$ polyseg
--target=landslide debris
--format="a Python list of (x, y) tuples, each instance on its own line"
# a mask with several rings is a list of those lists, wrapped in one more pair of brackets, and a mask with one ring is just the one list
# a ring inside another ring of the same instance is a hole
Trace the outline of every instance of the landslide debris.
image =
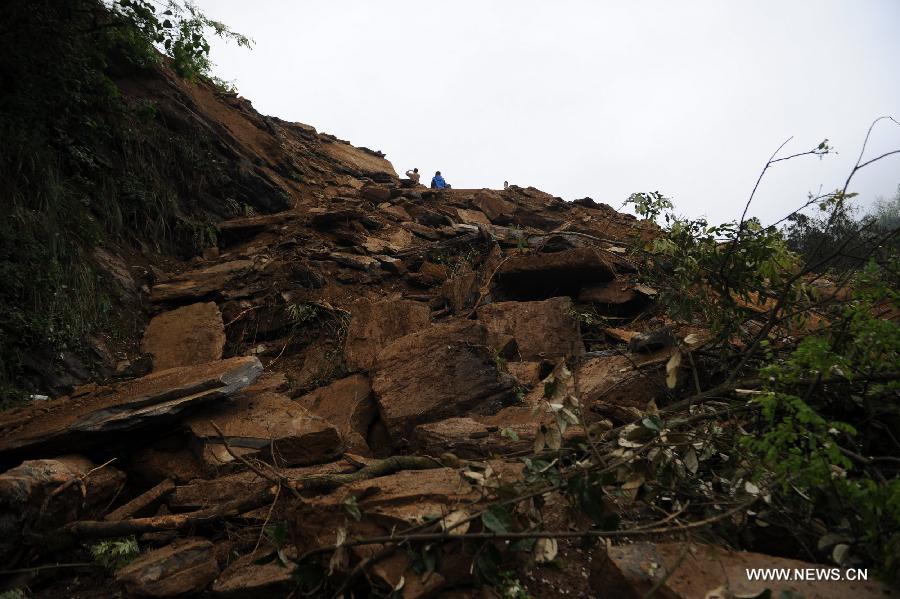
[[(697, 542), (677, 520), (691, 508), (676, 496), (640, 496), (652, 462), (695, 471), (699, 457), (681, 430), (671, 429), (672, 448), (656, 447), (660, 411), (680, 407), (668, 378), (672, 357), (697, 350), (682, 341), (695, 331), (665, 320), (655, 308), (655, 292), (636, 281), (634, 249), (657, 233), (654, 226), (592, 201), (569, 202), (532, 188), (433, 191), (401, 181), (385, 157), (300, 125), (258, 115), (245, 99), (219, 95), (209, 86), (187, 84), (162, 70), (123, 84), (123, 94), (155, 102), (171, 120), (213, 132), (224, 154), (244, 165), (248, 182), (282, 197), (263, 206), (272, 213), (219, 221), (216, 242), (185, 261), (148, 253), (140, 263), (154, 264), (152, 280), (142, 287), (132, 279), (134, 255), (113, 253), (110, 263), (121, 264), (120, 285), (147, 324), (115, 377), (73, 388), (70, 393), (0, 414), (0, 529), (4, 561), (20, 582), (53, 595), (63, 587), (32, 566), (62, 558), (99, 539), (134, 539), (142, 554), (113, 573), (92, 570), (86, 585), (117, 585), (129, 596), (203, 595), (227, 597), (390, 593), (405, 597), (476, 597), (520, 578), (535, 596), (641, 596), (654, 587), (668, 597), (699, 597), (722, 586), (750, 594), (765, 591), (765, 584), (734, 585), (734, 579), (747, 564), (774, 566), (782, 560)], [(711, 523), (753, 518), (756, 499), (745, 485), (730, 495), (740, 508), (709, 515)], [(874, 582), (839, 587), (860, 597), (889, 596), (891, 590)], [(629, 543), (656, 529), (669, 543)], [(801, 587), (812, 596), (838, 596), (819, 583)], [(706, 422), (706, 415), (684, 413), (687, 423)], [(552, 572), (541, 566), (558, 557), (563, 568)], [(596, 461), (573, 461), (576, 450)]]

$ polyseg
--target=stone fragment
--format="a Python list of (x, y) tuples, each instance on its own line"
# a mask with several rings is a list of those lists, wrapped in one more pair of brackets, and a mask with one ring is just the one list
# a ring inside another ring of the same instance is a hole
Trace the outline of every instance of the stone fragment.
[(473, 224), (490, 225), (491, 223), (487, 216), (479, 210), (473, 210), (461, 208), (457, 208), (456, 212), (460, 221), (466, 224)]
[(201, 365), (175, 368), (150, 374), (141, 378), (107, 387), (99, 387), (82, 395), (64, 398), (17, 410), (12, 410), (0, 415), (0, 458), (8, 459), (19, 453), (37, 454), (73, 446), (86, 447), (110, 441), (110, 433), (120, 433), (170, 421), (187, 409), (228, 397), (254, 382), (262, 372), (262, 365), (256, 357), (237, 357)]
[(484, 323), (488, 333), (488, 344), (498, 350), (505, 344), (506, 338), (510, 336), (515, 339), (520, 360), (536, 360), (569, 356), (577, 356), (585, 352), (581, 339), (578, 320), (573, 316), (573, 304), (569, 297), (556, 297), (543, 301), (521, 302), (499, 302), (480, 307), (477, 311), (479, 320)]
[(457, 270), (450, 278), (445, 281), (441, 288), (441, 294), (445, 299), (452, 312), (458, 314), (471, 307), (477, 299), (477, 275), (467, 264)]
[(391, 191), (388, 188), (376, 185), (365, 185), (360, 191), (360, 195), (364, 198), (376, 202), (384, 202), (390, 199), (391, 195)]
[(447, 280), (447, 272), (446, 267), (427, 261), (422, 264), (417, 272), (408, 274), (407, 279), (412, 283), (420, 287), (428, 288), (440, 285)]
[(227, 405), (218, 405), (215, 410), (202, 411), (188, 418), (184, 423), (194, 436), (198, 454), (203, 462), (211, 466), (229, 465), (234, 459), (227, 450), (213, 424), (219, 428), (231, 449), (240, 456), (250, 456), (282, 466), (292, 466), (322, 463), (333, 459), (341, 450), (341, 439), (335, 427), (322, 419), (314, 416), (302, 406), (282, 394), (266, 392), (259, 394), (243, 394)]
[(477, 208), (494, 224), (507, 224), (516, 210), (515, 204), (504, 199), (497, 192), (480, 192), (471, 203)]
[(72, 521), (99, 517), (125, 481), (125, 475), (110, 464), (99, 468), (89, 460), (80, 456), (71, 455), (57, 458), (25, 461), (17, 467), (0, 474), (0, 562), (5, 560), (19, 550), (23, 535), (28, 532), (38, 533), (47, 530), (52, 530)]
[(180, 539), (167, 546), (144, 553), (132, 562), (116, 572), (116, 580), (121, 583), (129, 594), (146, 597), (171, 597), (187, 594), (199, 594), (219, 575), (219, 568), (213, 550), (213, 543), (203, 539)]
[(747, 573), (749, 569), (782, 569), (790, 572), (827, 569), (827, 566), (756, 553), (737, 551), (701, 544), (670, 543), (639, 543), (613, 546), (593, 558), (589, 582), (592, 589), (605, 596), (637, 599), (646, 596), (659, 582), (661, 586), (655, 590), (658, 596), (674, 599), (702, 599), (718, 589), (727, 589), (727, 597), (756, 597), (769, 590), (772, 597), (791, 596), (821, 599), (840, 599), (851, 597), (859, 599), (897, 597), (897, 593), (880, 582), (823, 579), (782, 581), (772, 580), (750, 580)]
[(371, 270), (380, 266), (380, 262), (376, 259), (369, 256), (360, 255), (343, 252), (332, 252), (328, 257), (341, 265), (355, 270), (366, 271)]
[(189, 305), (157, 315), (150, 322), (144, 334), (141, 345), (141, 351), (153, 355), (153, 370), (158, 371), (181, 366), (190, 366), (215, 361), (221, 358), (226, 339), (221, 314), (215, 303), (209, 302)]
[(317, 389), (297, 399), (297, 403), (308, 409), (311, 413), (335, 425), (340, 433), (348, 451), (368, 455), (370, 451), (366, 441), (367, 432), (376, 414), (376, 408), (372, 398), (371, 387), (368, 377), (357, 374), (336, 381), (328, 386)]
[(415, 425), (470, 413), (494, 413), (514, 398), (515, 378), (497, 369), (497, 363), (487, 346), (487, 331), (480, 322), (463, 320), (431, 327), (396, 340), (382, 351), (374, 368), (373, 388), (381, 416), (395, 444), (401, 444)]
[(167, 282), (154, 285), (151, 290), (151, 302), (172, 302), (199, 299), (223, 289), (231, 281), (251, 271), (254, 267), (252, 260), (235, 260), (185, 272), (172, 278)]
[(352, 318), (348, 328), (344, 354), (348, 370), (366, 370), (371, 368), (382, 349), (394, 340), (424, 328), (430, 324), (430, 309), (425, 305), (411, 300), (388, 299), (381, 301), (359, 300), (351, 306)]

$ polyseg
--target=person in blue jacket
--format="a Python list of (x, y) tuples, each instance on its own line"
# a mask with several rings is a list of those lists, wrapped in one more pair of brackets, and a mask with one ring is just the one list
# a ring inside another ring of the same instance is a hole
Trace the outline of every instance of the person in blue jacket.
[(432, 179), (431, 184), (431, 189), (448, 189), (451, 187), (446, 182), (442, 176), (440, 171), (437, 171)]

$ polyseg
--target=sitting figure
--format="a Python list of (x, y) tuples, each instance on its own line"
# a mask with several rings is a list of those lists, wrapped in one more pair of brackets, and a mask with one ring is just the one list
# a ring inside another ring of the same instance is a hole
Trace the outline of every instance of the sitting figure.
[(442, 176), (440, 171), (437, 171), (432, 179), (431, 184), (431, 189), (450, 189), (450, 185), (446, 183), (446, 182)]
[(418, 171), (418, 168), (414, 168), (414, 169), (406, 171), (405, 175), (411, 180), (414, 186), (419, 184), (420, 179), (420, 175)]

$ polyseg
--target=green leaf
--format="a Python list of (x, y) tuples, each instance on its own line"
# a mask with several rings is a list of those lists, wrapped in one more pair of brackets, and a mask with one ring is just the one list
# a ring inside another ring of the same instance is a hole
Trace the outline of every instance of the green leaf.
[(503, 533), (507, 532), (512, 528), (513, 522), (511, 515), (506, 508), (498, 505), (491, 505), (488, 509), (482, 516), (482, 520), (485, 526), (492, 531), (498, 533)]

